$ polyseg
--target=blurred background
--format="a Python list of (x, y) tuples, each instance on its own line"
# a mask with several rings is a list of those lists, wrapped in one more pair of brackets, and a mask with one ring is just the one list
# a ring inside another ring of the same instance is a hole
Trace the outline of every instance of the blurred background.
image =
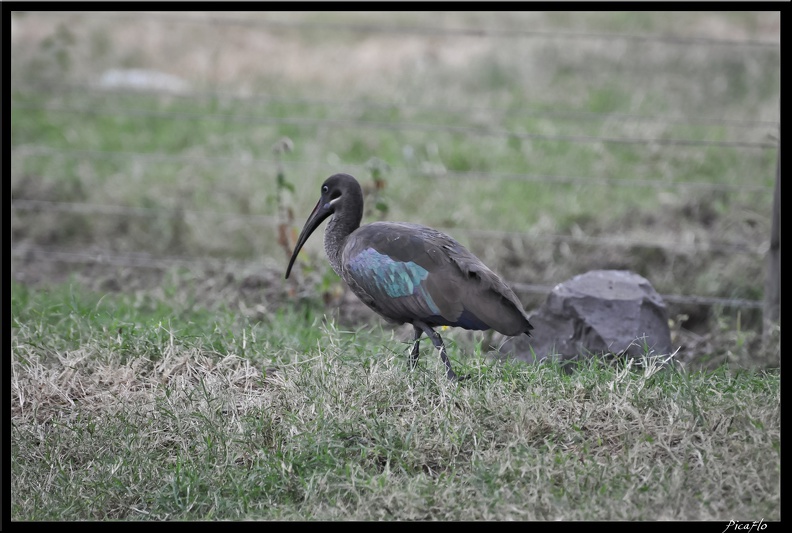
[(11, 190), (12, 276), (16, 284), (45, 285), (70, 281), (98, 291), (144, 292), (191, 305), (228, 309), (262, 322), (287, 305), (331, 315), (348, 324), (380, 320), (356, 302), (328, 266), (319, 236), (310, 240), (290, 280), (282, 279), (297, 233), (316, 202), (323, 179), (336, 172), (353, 173), (363, 184), (367, 195), (364, 222), (382, 219), (422, 223), (448, 232), (509, 281), (529, 312), (540, 305), (553, 285), (593, 269), (629, 269), (647, 278), (667, 302), (676, 342), (687, 356), (722, 353), (719, 342), (737, 342), (733, 332), (759, 331), (778, 157), (780, 89), (780, 14), (776, 12), (369, 12), (68, 12), (15, 12), (11, 18)]

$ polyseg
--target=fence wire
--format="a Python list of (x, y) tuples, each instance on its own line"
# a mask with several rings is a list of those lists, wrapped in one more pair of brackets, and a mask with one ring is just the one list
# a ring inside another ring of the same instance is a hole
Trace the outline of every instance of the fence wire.
[[(771, 49), (779, 49), (779, 42), (748, 39), (721, 39), (705, 37), (687, 37), (671, 35), (646, 35), (588, 32), (574, 32), (497, 28), (461, 28), (457, 27), (401, 25), (365, 23), (321, 22), (251, 18), (242, 18), (227, 14), (218, 14), (196, 15), (185, 13), (117, 12), (80, 12), (81, 16), (101, 17), (164, 22), (182, 24), (201, 24), (213, 26), (236, 26), (277, 29), (320, 30), (332, 32), (345, 31), (384, 34), (414, 34), (435, 37), (466, 37), (512, 39), (540, 39), (570, 41), (604, 41), (608, 42), (623, 41), (634, 43), (658, 43), (680, 46), (721, 46), (745, 50), (750, 48)], [(37, 15), (49, 15), (62, 16), (70, 12), (49, 11), (51, 12), (36, 12)]]
[(397, 131), (420, 131), (520, 139), (525, 140), (581, 143), (699, 147), (715, 147), (753, 149), (777, 149), (777, 142), (767, 142), (705, 140), (699, 139), (612, 137), (573, 135), (551, 135), (502, 129), (470, 126), (455, 126), (446, 124), (363, 120), (357, 119), (292, 117), (275, 117), (268, 115), (261, 115), (218, 113), (199, 113), (156, 111), (130, 108), (119, 109), (115, 106), (111, 109), (103, 109), (95, 106), (85, 107), (54, 105), (35, 105), (12, 103), (11, 110), (46, 111), (56, 113), (65, 113), (122, 117), (149, 118), (182, 121), (212, 121), (257, 124), (267, 124), (356, 129), (375, 129)]
[[(734, 184), (675, 180), (627, 179), (614, 179), (582, 176), (542, 175), (515, 173), (468, 171), (457, 171), (445, 169), (441, 174), (430, 176), (435, 179), (453, 179), (504, 180), (533, 182), (551, 185), (565, 185), (610, 186), (643, 188), (688, 190), (772, 193), (773, 185), (752, 184), (746, 177), (745, 183)], [(157, 153), (62, 149), (39, 145), (21, 145), (12, 148), (12, 154), (16, 155), (17, 160), (29, 157), (57, 157), (73, 159), (128, 159), (144, 163), (174, 163), (200, 165), (255, 167), (293, 166), (314, 167), (323, 166), (319, 161), (286, 160), (271, 158), (248, 157), (176, 155)], [(395, 171), (409, 172), (408, 168), (396, 164), (389, 167)], [(346, 166), (356, 169), (366, 169), (366, 164), (351, 164)]]
[[(261, 262), (232, 260), (203, 257), (164, 257), (141, 253), (120, 254), (106, 251), (72, 251), (40, 246), (12, 247), (11, 254), (13, 258), (36, 259), (52, 262), (107, 265), (130, 268), (165, 270), (178, 267), (190, 269), (231, 267), (238, 270), (249, 270), (260, 269)], [(660, 295), (665, 301), (677, 304), (684, 304), (708, 306), (718, 306), (745, 309), (761, 309), (764, 304), (760, 301), (736, 298), (729, 298), (668, 294)], [(510, 283), (511, 288), (519, 293), (546, 295), (550, 293), (554, 286), (522, 283)]]
[[(718, 253), (764, 255), (766, 245), (746, 242), (740, 243), (719, 243), (715, 242), (688, 244), (677, 242), (648, 241), (643, 239), (620, 237), (603, 237), (584, 235), (531, 234), (527, 233), (458, 227), (448, 228), (436, 228), (447, 233), (460, 233), (498, 239), (509, 238), (517, 238), (530, 242), (542, 242), (578, 244), (612, 247), (631, 247), (654, 248), (681, 254)], [(226, 222), (240, 220), (275, 227), (279, 222), (276, 216), (258, 215), (224, 212), (158, 208), (145, 208), (130, 206), (34, 200), (14, 200), (11, 205), (11, 209), (17, 211), (41, 211), (140, 217), (192, 215), (196, 218), (214, 218)]]
[(742, 129), (759, 128), (777, 130), (780, 122), (773, 120), (749, 120), (720, 117), (696, 116), (677, 117), (628, 113), (551, 109), (529, 109), (523, 108), (512, 110), (478, 106), (464, 107), (445, 105), (428, 106), (407, 102), (352, 101), (308, 98), (286, 98), (268, 95), (251, 95), (220, 91), (182, 91), (166, 92), (160, 89), (107, 87), (96, 84), (61, 83), (44, 85), (34, 80), (12, 80), (11, 88), (12, 92), (55, 94), (77, 93), (122, 96), (161, 96), (167, 93), (168, 97), (189, 100), (223, 100), (248, 105), (270, 104), (309, 107), (320, 106), (348, 111), (360, 114), (369, 110), (397, 108), (403, 111), (422, 113), (440, 113), (444, 115), (468, 115), (472, 113), (495, 117), (528, 117), (575, 121), (591, 121), (692, 126), (690, 127), (718, 126)]

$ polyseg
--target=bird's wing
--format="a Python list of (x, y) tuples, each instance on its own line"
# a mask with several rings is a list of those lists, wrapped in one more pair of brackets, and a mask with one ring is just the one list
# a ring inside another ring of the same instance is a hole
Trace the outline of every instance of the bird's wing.
[(355, 293), (370, 307), (387, 318), (400, 322), (408, 322), (415, 318), (419, 319), (442, 314), (427, 290), (426, 283), (428, 271), (416, 263), (397, 260), (373, 247), (367, 247), (349, 258), (344, 264), (344, 278)]
[[(477, 257), (451, 237), (434, 229), (426, 228), (426, 233), (430, 236), (429, 241), (440, 248), (456, 270), (458, 276), (456, 285), (457, 297), (463, 302), (464, 310), (492, 328), (507, 335), (518, 335), (532, 329), (522, 304), (509, 286)], [(448, 275), (434, 277), (430, 275), (428, 282), (430, 295), (450, 288)], [(454, 270), (446, 267), (446, 272)]]
[(527, 322), (521, 305), (511, 290), (477, 258), (449, 236), (425, 226), (404, 223), (378, 222), (361, 227), (349, 237), (343, 253), (344, 277), (352, 289), (365, 303), (384, 316), (402, 322), (420, 319), (431, 325), (448, 325), (474, 329), (493, 329), (518, 333), (525, 331)]

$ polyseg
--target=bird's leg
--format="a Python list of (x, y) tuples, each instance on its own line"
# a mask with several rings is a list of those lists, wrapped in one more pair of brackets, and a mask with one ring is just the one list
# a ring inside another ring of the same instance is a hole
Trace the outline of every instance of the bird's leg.
[(423, 330), (418, 326), (414, 325), (414, 342), (413, 347), (411, 351), (410, 368), (414, 369), (417, 365), (419, 357), (419, 344), (420, 338), (423, 334)]
[[(449, 380), (457, 380), (459, 379), (452, 369), (451, 364), (446, 352), (444, 344), (440, 335), (425, 323), (418, 321), (414, 321), (413, 324), (416, 329), (420, 328), (432, 341), (435, 347), (439, 350), (441, 359), (444, 363), (446, 367), (446, 374)], [(412, 353), (416, 353), (417, 341), (415, 346)]]

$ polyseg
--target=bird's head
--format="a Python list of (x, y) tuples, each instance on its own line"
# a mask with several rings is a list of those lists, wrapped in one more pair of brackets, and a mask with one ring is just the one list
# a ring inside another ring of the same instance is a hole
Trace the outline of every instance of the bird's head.
[(345, 222), (351, 230), (358, 227), (362, 218), (363, 204), (362, 189), (355, 178), (347, 174), (335, 174), (325, 180), (321, 187), (321, 193), (320, 198), (304, 225), (288, 265), (285, 277), (288, 279), (291, 270), (299, 252), (310, 236), (322, 222), (330, 216), (336, 214), (343, 217)]

